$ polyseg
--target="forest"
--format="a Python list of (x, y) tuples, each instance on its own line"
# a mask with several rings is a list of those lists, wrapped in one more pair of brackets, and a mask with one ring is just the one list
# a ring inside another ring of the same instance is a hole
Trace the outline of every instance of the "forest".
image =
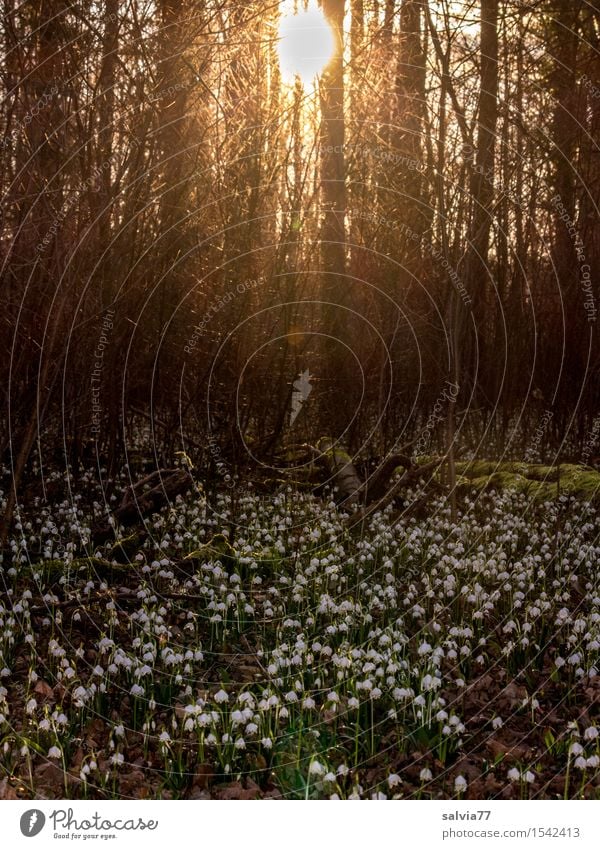
[(600, 254), (600, 3), (592, 0), (2, 0), (0, 34), (0, 799), (600, 799), (600, 586), (600, 349), (597, 333)]

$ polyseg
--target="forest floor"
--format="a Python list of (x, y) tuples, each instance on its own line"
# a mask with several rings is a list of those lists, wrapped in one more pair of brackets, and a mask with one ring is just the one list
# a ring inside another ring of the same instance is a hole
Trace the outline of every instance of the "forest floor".
[[(600, 475), (578, 469), (482, 468), (472, 464), (460, 468), (460, 516), (454, 524), (443, 496), (432, 497), (424, 515), (400, 516), (391, 507), (370, 517), (358, 532), (347, 530), (347, 514), (331, 500), (284, 488), (267, 495), (242, 486), (206, 494), (199, 489), (147, 520), (144, 531), (116, 533), (119, 539), (93, 549), (90, 529), (106, 511), (93, 471), (80, 476), (70, 497), (59, 473), (46, 480), (46, 500), (34, 497), (21, 506), (9, 551), (0, 567), (0, 798), (184, 798), (188, 799), (311, 798), (488, 798), (600, 798), (600, 586), (600, 518), (595, 503)], [(124, 473), (115, 484), (116, 494), (128, 482)]]

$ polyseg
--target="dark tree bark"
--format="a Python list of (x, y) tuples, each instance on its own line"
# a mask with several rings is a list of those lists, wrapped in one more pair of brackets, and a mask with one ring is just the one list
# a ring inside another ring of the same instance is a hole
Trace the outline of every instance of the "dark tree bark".
[(336, 398), (337, 391), (350, 392), (349, 375), (351, 362), (344, 344), (352, 347), (352, 319), (347, 309), (351, 304), (349, 285), (346, 275), (346, 179), (343, 44), (344, 0), (323, 0), (323, 10), (334, 34), (335, 52), (320, 81), (321, 123), (319, 140), (321, 148), (321, 223), (320, 230), (322, 269), (321, 296), (324, 302), (322, 314), (324, 339), (323, 352), (325, 377), (322, 383), (325, 413), (333, 433), (339, 433), (343, 428), (345, 419)]
[[(456, 373), (463, 375), (462, 385), (467, 375), (462, 372), (465, 367), (471, 379), (475, 372), (477, 351), (485, 347), (487, 317), (485, 313), (486, 291), (492, 273), (489, 266), (490, 235), (494, 218), (494, 189), (496, 136), (498, 116), (498, 12), (499, 0), (480, 0), (480, 85), (478, 103), (476, 145), (470, 177), (470, 195), (471, 207), (465, 270), (465, 281), (473, 306), (476, 320), (478, 340), (471, 333), (468, 337), (463, 329), (466, 323), (464, 315), (460, 321), (459, 340), (455, 355), (457, 362)], [(460, 346), (464, 350), (461, 356)]]

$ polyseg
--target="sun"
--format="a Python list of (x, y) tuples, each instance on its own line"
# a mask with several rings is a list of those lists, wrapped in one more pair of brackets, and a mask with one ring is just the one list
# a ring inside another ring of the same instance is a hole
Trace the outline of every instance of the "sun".
[(324, 69), (335, 53), (335, 40), (333, 32), (321, 9), (317, 6), (314, 0), (310, 0), (308, 8), (295, 14), (291, 13), (283, 15), (280, 21), (278, 33), (278, 53), (282, 77), (289, 82), (294, 82), (298, 77), (305, 86), (311, 85)]

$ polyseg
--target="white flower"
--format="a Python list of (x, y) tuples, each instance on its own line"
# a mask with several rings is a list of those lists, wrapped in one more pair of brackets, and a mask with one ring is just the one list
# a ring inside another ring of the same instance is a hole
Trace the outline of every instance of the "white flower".
[(110, 759), (111, 763), (115, 764), (116, 765), (122, 765), (124, 762), (124, 757), (122, 753), (117, 753), (112, 755)]
[(580, 756), (575, 759), (574, 766), (579, 769), (585, 770), (587, 767), (587, 761), (585, 757), (581, 756)]
[(462, 775), (458, 775), (455, 780), (454, 785), (455, 791), (460, 793), (465, 791), (467, 787), (467, 781)]
[(159, 737), (159, 741), (163, 743), (169, 743), (171, 739), (169, 734), (166, 730), (161, 733)]
[(383, 793), (382, 792), (379, 792), (372, 794), (371, 799), (374, 800), (386, 800), (387, 796)]
[(420, 781), (425, 782), (431, 781), (433, 777), (431, 770), (427, 768), (423, 768), (420, 772), (419, 779), (420, 777)]
[(527, 783), (533, 783), (535, 779), (535, 774), (530, 771), (528, 771), (524, 773), (523, 778)]
[(268, 738), (264, 738), (261, 740), (261, 744), (265, 749), (269, 750), (273, 747), (273, 743), (272, 739)]
[(578, 755), (582, 754), (584, 750), (582, 745), (576, 742), (572, 743), (569, 749), (569, 754), (574, 755)]
[(48, 757), (51, 758), (55, 759), (59, 759), (62, 757), (62, 753), (60, 749), (56, 746), (52, 746), (49, 750), (48, 753)]
[(225, 690), (221, 689), (215, 694), (214, 699), (217, 704), (225, 703), (229, 701), (229, 695)]
[(321, 776), (325, 774), (325, 767), (321, 763), (314, 759), (309, 766), (309, 774), (312, 775)]
[(35, 698), (30, 698), (32, 699), (29, 699), (26, 705), (26, 711), (29, 715), (33, 714), (37, 706), (37, 702)]
[(402, 780), (399, 775), (395, 774), (390, 774), (387, 779), (387, 783), (390, 789), (394, 788), (402, 783)]
[(508, 771), (507, 776), (508, 778), (511, 782), (520, 781), (521, 776), (519, 771), (518, 769), (513, 767)]
[(315, 703), (314, 699), (310, 697), (306, 697), (303, 701), (302, 703), (302, 707), (309, 710), (315, 708), (316, 703)]
[(596, 740), (598, 737), (600, 732), (595, 726), (591, 726), (586, 728), (584, 732), (583, 736), (585, 740)]
[(600, 764), (600, 757), (597, 755), (593, 755), (587, 759), (587, 766), (593, 768), (597, 768)]
[(495, 731), (503, 726), (503, 721), (501, 717), (497, 716), (492, 721), (492, 726)]

